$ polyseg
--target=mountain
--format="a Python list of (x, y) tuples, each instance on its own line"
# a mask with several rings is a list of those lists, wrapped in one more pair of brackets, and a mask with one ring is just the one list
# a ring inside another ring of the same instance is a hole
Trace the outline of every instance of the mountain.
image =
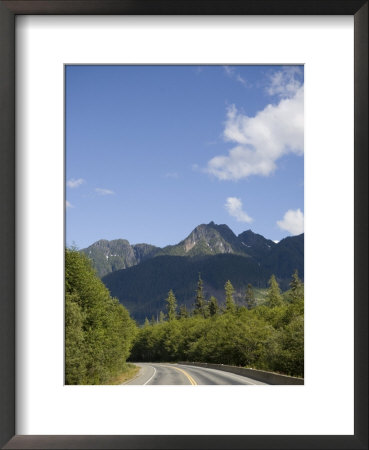
[(212, 222), (208, 224), (202, 224), (197, 227), (183, 240), (175, 245), (169, 245), (163, 248), (156, 247), (148, 244), (139, 244), (131, 245), (126, 239), (119, 239), (110, 241), (106, 240), (100, 240), (80, 251), (87, 255), (92, 261), (94, 267), (100, 277), (117, 270), (129, 268), (142, 262), (149, 258), (160, 255), (183, 256), (215, 255), (221, 253), (240, 253), (246, 255), (245, 249), (239, 241), (237, 237), (227, 225), (217, 225)]
[(215, 225), (213, 221), (208, 224), (202, 224), (196, 227), (190, 234), (190, 235), (176, 245), (168, 246), (164, 247), (160, 253), (162, 255), (188, 256), (207, 255), (213, 255), (223, 253), (236, 253), (243, 250), (236, 236), (230, 228), (226, 225)]
[(259, 261), (265, 257), (270, 254), (277, 244), (273, 241), (265, 238), (262, 235), (254, 233), (250, 230), (248, 230), (238, 235), (238, 239), (243, 246), (245, 252)]
[(297, 269), (300, 277), (302, 280), (304, 277), (304, 233), (297, 236), (286, 237), (273, 247), (269, 253), (263, 258), (262, 262), (264, 269), (277, 275), (282, 281), (280, 284), (283, 289), (287, 289), (287, 286), (283, 280), (287, 278), (293, 271)]
[(153, 256), (160, 251), (160, 248), (147, 244), (140, 244), (132, 245), (126, 240), (122, 239), (112, 240), (113, 241), (104, 240), (100, 240), (80, 251), (84, 253), (92, 260), (93, 265), (96, 270), (98, 275), (102, 277), (108, 273), (133, 266)]
[(207, 298), (213, 295), (223, 304), (224, 290), (224, 284), (229, 279), (237, 290), (235, 298), (240, 300), (245, 291), (248, 282), (252, 283), (256, 287), (265, 287), (268, 279), (269, 274), (264, 272), (253, 259), (235, 254), (218, 254), (190, 257), (164, 255), (153, 258), (127, 269), (113, 272), (105, 276), (102, 280), (109, 290), (112, 296), (118, 298), (130, 312), (134, 318), (140, 322), (144, 321), (145, 317), (151, 318), (152, 314), (156, 318), (161, 310), (165, 312), (165, 301), (169, 290), (173, 289), (179, 305), (185, 304), (189, 309), (193, 308), (199, 272), (204, 283), (204, 292)]
[(199, 272), (201, 275), (207, 296), (215, 295), (221, 304), (224, 299), (224, 284), (229, 278), (236, 290), (235, 298), (241, 300), (244, 294), (247, 284), (251, 283), (254, 287), (265, 288), (271, 275), (274, 274), (283, 290), (288, 289), (292, 273), (297, 269), (302, 280), (304, 275), (304, 235), (288, 237), (276, 243), (248, 230), (236, 236), (227, 225), (219, 225), (211, 222), (197, 226), (185, 239), (176, 244), (161, 248), (146, 244), (131, 245), (127, 240), (121, 239), (111, 241), (101, 240), (82, 250), (92, 261), (95, 268), (112, 295), (116, 297), (128, 308), (135, 319), (141, 321), (152, 315), (156, 316), (160, 310), (165, 310), (165, 300), (169, 290), (173, 289), (179, 304), (185, 304), (192, 309)]

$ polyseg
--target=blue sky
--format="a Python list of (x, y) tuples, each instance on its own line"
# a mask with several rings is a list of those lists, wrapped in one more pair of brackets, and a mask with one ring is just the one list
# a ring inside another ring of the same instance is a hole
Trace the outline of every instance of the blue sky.
[(188, 235), (198, 224), (212, 222), (226, 224), (237, 234), (250, 228), (270, 239), (276, 240), (303, 232), (304, 191), (303, 66), (66, 66), (66, 244), (83, 248), (100, 239), (126, 238), (132, 244), (144, 242), (160, 246), (177, 243)]

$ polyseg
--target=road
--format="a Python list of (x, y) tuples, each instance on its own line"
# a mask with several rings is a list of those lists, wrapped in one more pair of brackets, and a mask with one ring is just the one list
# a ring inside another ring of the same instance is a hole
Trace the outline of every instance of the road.
[(223, 371), (200, 367), (176, 364), (164, 363), (133, 363), (140, 367), (139, 375), (125, 384), (130, 385), (263, 385), (264, 383), (239, 375)]

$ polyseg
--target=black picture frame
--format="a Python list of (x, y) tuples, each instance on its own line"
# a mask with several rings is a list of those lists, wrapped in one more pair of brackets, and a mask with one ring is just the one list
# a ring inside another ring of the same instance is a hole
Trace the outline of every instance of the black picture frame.
[[(0, 270), (0, 446), (9, 449), (204, 449), (368, 449), (368, 203), (368, 1), (362, 0), (108, 0), (26, 0), (0, 1), (0, 247), (1, 251)], [(354, 129), (354, 191), (354, 233), (354, 310), (355, 327), (354, 344), (354, 380), (355, 384), (354, 401), (354, 435), (294, 436), (245, 436), (241, 435), (227, 436), (135, 436), (131, 435), (117, 436), (15, 436), (15, 302), (16, 284), (22, 281), (15, 279), (15, 227), (16, 223), (15, 193), (15, 16), (23, 14), (89, 14), (204, 15), (354, 15), (354, 68), (355, 72), (354, 105), (355, 122)]]

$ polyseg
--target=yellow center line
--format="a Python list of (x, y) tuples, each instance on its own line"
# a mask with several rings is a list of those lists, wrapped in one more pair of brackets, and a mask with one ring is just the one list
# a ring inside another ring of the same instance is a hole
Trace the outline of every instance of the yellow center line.
[(189, 380), (192, 386), (193, 385), (197, 385), (197, 382), (193, 379), (191, 375), (189, 374), (184, 370), (180, 368), (174, 366), (170, 366), (162, 364), (159, 364), (162, 366), (172, 368), (177, 370), (183, 373)]

